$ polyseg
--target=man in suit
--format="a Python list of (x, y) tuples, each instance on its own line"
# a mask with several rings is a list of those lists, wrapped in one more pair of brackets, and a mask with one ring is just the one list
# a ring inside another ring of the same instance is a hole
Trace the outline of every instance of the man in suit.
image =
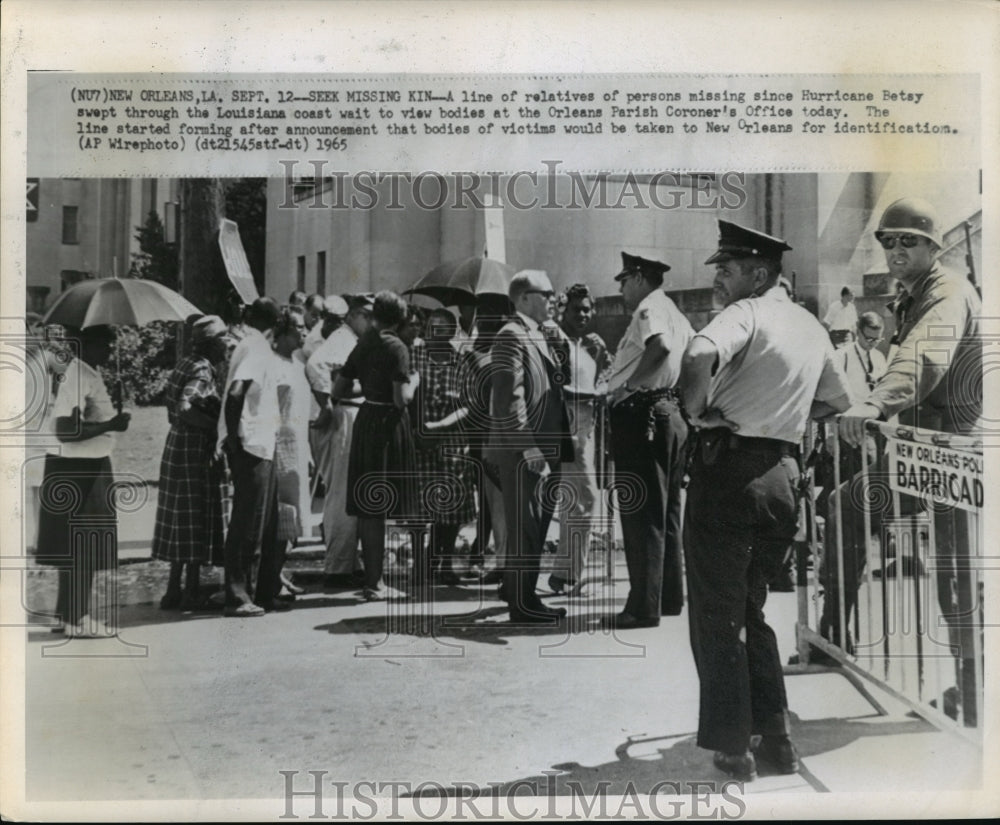
[(565, 614), (565, 609), (552, 609), (545, 606), (535, 592), (544, 541), (553, 512), (554, 496), (547, 494), (558, 481), (561, 462), (573, 460), (567, 413), (562, 396), (563, 377), (540, 326), (550, 318), (555, 290), (545, 272), (526, 269), (513, 277), (508, 293), (516, 314), (498, 331), (491, 353), (492, 378), (491, 411), (494, 427), (490, 440), (489, 457), (496, 466), (501, 486), (508, 537), (503, 596), (508, 605), (512, 623), (552, 623)]

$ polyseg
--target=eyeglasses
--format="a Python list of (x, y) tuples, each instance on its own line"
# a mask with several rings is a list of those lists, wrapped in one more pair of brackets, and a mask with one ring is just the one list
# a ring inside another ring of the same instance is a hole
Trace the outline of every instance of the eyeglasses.
[(884, 335), (880, 333), (874, 336), (870, 336), (863, 329), (860, 333), (861, 337), (866, 341), (870, 343), (875, 344), (883, 340)]
[(529, 289), (525, 290), (523, 294), (538, 294), (543, 296), (547, 299), (551, 299), (555, 296), (555, 292), (552, 290)]
[(894, 249), (898, 240), (899, 244), (904, 248), (912, 248), (918, 245), (920, 239), (918, 235), (909, 234), (893, 235), (883, 234), (876, 237), (883, 249)]

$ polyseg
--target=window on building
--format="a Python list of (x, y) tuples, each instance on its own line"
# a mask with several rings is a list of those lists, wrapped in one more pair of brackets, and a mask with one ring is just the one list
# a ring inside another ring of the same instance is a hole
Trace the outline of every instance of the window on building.
[(78, 206), (63, 206), (62, 211), (62, 244), (79, 244), (78, 223)]
[(84, 271), (64, 269), (60, 273), (60, 290), (64, 291), (73, 285), (89, 278), (88, 273)]
[(303, 255), (297, 257), (296, 288), (299, 291), (305, 291), (306, 265), (306, 257)]
[(326, 294), (326, 251), (320, 251), (317, 253), (316, 266), (316, 292), (322, 295)]

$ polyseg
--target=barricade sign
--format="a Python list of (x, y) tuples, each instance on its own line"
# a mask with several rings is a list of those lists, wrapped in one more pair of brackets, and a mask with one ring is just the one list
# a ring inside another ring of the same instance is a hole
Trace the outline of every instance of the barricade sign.
[(984, 501), (983, 472), (983, 456), (944, 446), (922, 443), (890, 437), (887, 441), (890, 466), (888, 482), (891, 489), (900, 493), (974, 512), (981, 511)]

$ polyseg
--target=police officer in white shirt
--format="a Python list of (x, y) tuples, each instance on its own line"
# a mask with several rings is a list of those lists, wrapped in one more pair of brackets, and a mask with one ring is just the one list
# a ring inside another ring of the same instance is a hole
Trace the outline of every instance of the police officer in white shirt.
[(666, 264), (622, 252), (623, 268), (615, 278), (619, 283), (626, 308), (634, 314), (616, 353), (608, 383), (612, 444), (617, 485), (640, 484), (642, 489), (620, 497), (622, 532), (631, 588), (623, 612), (605, 618), (605, 625), (621, 629), (658, 626), (661, 615), (679, 615), (683, 605), (683, 578), (681, 560), (681, 518), (680, 491), (683, 476), (687, 430), (675, 388), (680, 372), (681, 358), (694, 331), (688, 321), (662, 289), (664, 274), (671, 268)]

